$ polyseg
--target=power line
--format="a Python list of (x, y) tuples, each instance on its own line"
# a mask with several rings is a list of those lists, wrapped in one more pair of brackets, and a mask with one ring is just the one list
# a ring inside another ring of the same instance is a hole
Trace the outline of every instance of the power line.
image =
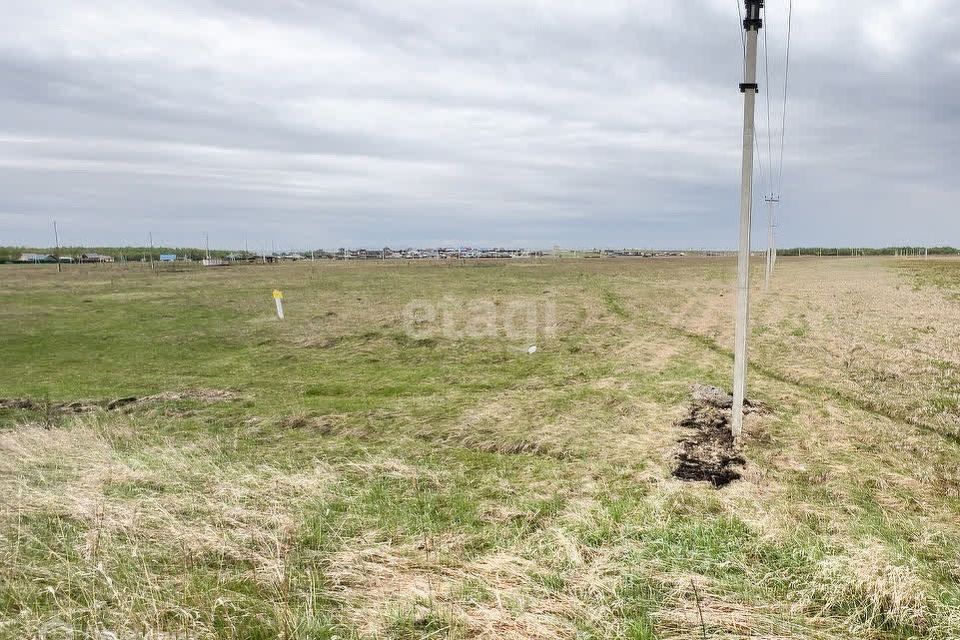
[(742, 30), (743, 16), (741, 8), (740, 0), (735, 0), (737, 8), (739, 20), (738, 23), (738, 30), (741, 41), (742, 49), (742, 70), (745, 71), (746, 65), (746, 41), (743, 29)]
[[(764, 32), (763, 42), (764, 48), (764, 65), (765, 83), (764, 90), (766, 103), (767, 121), (768, 155), (768, 164), (770, 168), (769, 179), (770, 194), (773, 195), (773, 164), (772, 141), (772, 123), (770, 103), (769, 45), (768, 44), (769, 20), (768, 18), (768, 25)], [(766, 10), (764, 16), (767, 17)]]
[(765, 176), (766, 174), (764, 170), (763, 159), (760, 148), (759, 144), (759, 140), (755, 135), (754, 138), (756, 155), (755, 153), (759, 172), (759, 178), (758, 184), (763, 185), (765, 181)]
[(789, 0), (788, 5), (787, 31), (784, 81), (783, 104), (779, 161), (778, 184), (777, 192), (780, 193), (782, 189), (783, 159), (784, 155), (785, 130), (788, 96), (791, 40), (792, 30), (792, 0)]
[(769, 190), (764, 199), (767, 204), (768, 213), (767, 236), (768, 243), (766, 255), (765, 276), (765, 290), (769, 291), (774, 266), (773, 257), (775, 250), (773, 209), (776, 198), (773, 192), (774, 185), (773, 170), (773, 164), (774, 160), (772, 148), (772, 123), (770, 93), (770, 70), (768, 34), (770, 29), (769, 25), (768, 6), (764, 13), (768, 24), (763, 36), (765, 85), (764, 90), (766, 103), (767, 121), (767, 131), (769, 175)]

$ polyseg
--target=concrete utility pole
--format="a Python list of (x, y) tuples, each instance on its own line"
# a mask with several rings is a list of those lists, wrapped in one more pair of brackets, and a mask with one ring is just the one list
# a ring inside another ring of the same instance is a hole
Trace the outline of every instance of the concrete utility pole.
[(153, 254), (154, 249), (153, 244), (152, 232), (149, 232), (150, 250), (150, 264), (151, 270), (155, 269), (154, 265)]
[(764, 0), (745, 0), (746, 14), (743, 24), (746, 33), (744, 71), (744, 82), (739, 85), (744, 97), (744, 111), (742, 177), (738, 264), (733, 402), (731, 431), (734, 438), (739, 440), (743, 426), (743, 408), (746, 388), (748, 323), (749, 319), (749, 278), (751, 242), (755, 132), (755, 107), (758, 90), (757, 77), (757, 52), (759, 31), (762, 27), (761, 10), (764, 6)]
[(775, 237), (774, 226), (775, 228), (774, 215), (774, 204), (779, 202), (779, 198), (772, 195), (765, 198), (768, 208), (768, 244), (765, 275), (765, 289), (769, 290), (770, 284), (775, 267), (776, 259)]
[(57, 223), (54, 219), (53, 225), (55, 236), (56, 255), (55, 256), (57, 263), (57, 267), (58, 273), (62, 273), (62, 267), (60, 253), (60, 249), (58, 232)]

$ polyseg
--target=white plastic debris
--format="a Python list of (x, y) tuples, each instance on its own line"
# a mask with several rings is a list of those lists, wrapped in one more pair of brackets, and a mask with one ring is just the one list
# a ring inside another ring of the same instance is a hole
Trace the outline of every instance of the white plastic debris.
[(538, 348), (536, 345), (535, 345), (528, 347), (527, 352), (529, 354), (533, 354), (537, 352)]

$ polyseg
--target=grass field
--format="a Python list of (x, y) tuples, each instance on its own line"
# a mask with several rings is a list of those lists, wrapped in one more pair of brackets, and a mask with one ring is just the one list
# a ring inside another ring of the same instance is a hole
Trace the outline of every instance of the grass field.
[[(392, 638), (871, 639), (960, 638), (960, 261), (880, 258), (782, 258), (772, 291), (755, 290), (750, 395), (766, 409), (747, 417), (744, 478), (722, 489), (672, 479), (673, 456), (693, 382), (727, 386), (732, 364), (733, 261), (691, 258), (662, 260), (553, 260), (486, 263), (325, 263), (152, 273), (140, 266), (0, 267), (0, 398), (30, 401), (0, 409), (0, 638)], [(270, 293), (275, 287), (285, 293), (286, 320), (277, 321)], [(112, 410), (91, 405), (132, 396), (139, 398)]]

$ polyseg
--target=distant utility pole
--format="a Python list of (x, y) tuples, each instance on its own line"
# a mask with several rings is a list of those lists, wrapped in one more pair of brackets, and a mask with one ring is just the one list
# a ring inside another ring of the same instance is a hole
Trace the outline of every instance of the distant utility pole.
[(747, 345), (749, 314), (749, 278), (751, 242), (755, 132), (755, 110), (758, 87), (756, 80), (758, 35), (762, 25), (761, 10), (764, 6), (764, 0), (745, 0), (746, 14), (743, 24), (746, 33), (744, 71), (744, 82), (739, 85), (744, 97), (744, 115), (741, 202), (739, 238), (734, 377), (732, 416), (732, 435), (736, 440), (741, 436), (743, 425), (743, 409), (746, 387), (747, 363)]
[(765, 276), (765, 288), (769, 289), (775, 266), (776, 258), (774, 223), (774, 204), (779, 203), (779, 198), (772, 195), (765, 198), (768, 208), (768, 243)]
[(62, 273), (62, 268), (60, 256), (60, 249), (58, 232), (57, 223), (55, 219), (53, 222), (53, 226), (55, 237), (55, 241), (56, 253), (55, 257), (57, 262), (57, 267), (58, 273)]
[(153, 250), (154, 252), (153, 243), (152, 232), (149, 232), (150, 252), (150, 266), (151, 270), (155, 269), (153, 257)]

